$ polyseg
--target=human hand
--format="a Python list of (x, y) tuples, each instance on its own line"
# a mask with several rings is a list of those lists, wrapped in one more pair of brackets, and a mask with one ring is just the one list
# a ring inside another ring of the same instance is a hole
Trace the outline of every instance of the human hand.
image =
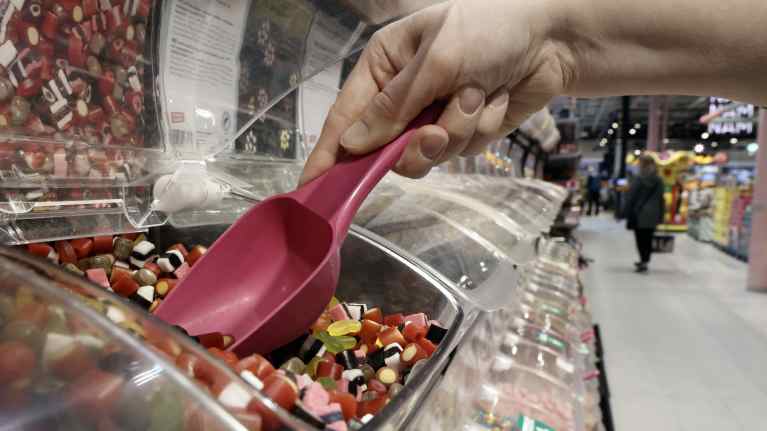
[(319, 141), (309, 157), (301, 178), (302, 184), (318, 176), (334, 165), (341, 151), (356, 155), (370, 152), (392, 141), (424, 109), (437, 100), (448, 101), (445, 110), (435, 125), (428, 125), (415, 132), (408, 147), (394, 170), (403, 175), (415, 178), (426, 175), (432, 167), (457, 155), (479, 154), (487, 144), (503, 137), (517, 127), (530, 115), (544, 107), (553, 96), (563, 92), (572, 74), (566, 49), (547, 35), (552, 23), (542, 3), (522, 0), (500, 0), (468, 1), (455, 0), (430, 7), (379, 30), (373, 37), (354, 68), (326, 119)]

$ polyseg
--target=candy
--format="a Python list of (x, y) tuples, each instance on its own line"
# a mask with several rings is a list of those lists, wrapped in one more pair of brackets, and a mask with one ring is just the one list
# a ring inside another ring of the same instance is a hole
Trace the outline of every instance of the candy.
[(389, 386), (388, 394), (389, 398), (393, 398), (397, 396), (404, 388), (405, 387), (401, 384), (397, 383), (394, 383)]
[(150, 258), (150, 254), (155, 250), (155, 245), (147, 241), (141, 241), (134, 245), (134, 246), (130, 256), (130, 263), (135, 266), (139, 268), (143, 266), (146, 261)]
[(93, 252), (98, 254), (109, 253), (113, 251), (113, 238), (110, 236), (98, 236), (93, 238), (94, 245)]
[(412, 322), (405, 325), (402, 332), (405, 339), (409, 342), (414, 342), (421, 338), (425, 337), (428, 331), (428, 327), (420, 323), (412, 323)]
[(112, 289), (118, 294), (124, 297), (130, 297), (134, 295), (138, 290), (140, 286), (132, 277), (121, 277), (112, 285)]
[[(374, 415), (378, 414), (389, 401), (389, 396), (376, 396), (374, 399), (368, 400), (363, 401), (358, 404), (357, 412), (357, 416), (363, 418), (368, 415)], [(364, 419), (362, 423), (365, 423)]]
[(321, 384), (316, 382), (309, 385), (302, 396), (302, 400), (306, 407), (311, 410), (329, 404), (330, 400), (329, 394)]
[(336, 431), (346, 431), (347, 427), (344, 421), (344, 417), (341, 406), (337, 403), (332, 403), (328, 405), (318, 408), (315, 412), (319, 417), (327, 426), (327, 428)]
[(295, 374), (303, 374), (306, 368), (306, 366), (302, 360), (296, 357), (293, 357), (281, 365), (280, 369), (291, 372)]
[(316, 373), (317, 377), (329, 377), (334, 380), (340, 379), (344, 370), (343, 366), (327, 360), (321, 360), (318, 364)]
[(137, 270), (133, 276), (136, 281), (141, 285), (150, 285), (152, 286), (157, 283), (157, 276), (153, 272), (145, 268)]
[(156, 262), (159, 267), (164, 271), (170, 273), (174, 272), (177, 269), (185, 262), (183, 254), (179, 251), (174, 249), (175, 250), (170, 250), (165, 253), (160, 255)]
[(299, 350), (299, 356), (304, 362), (308, 362), (314, 359), (323, 347), (323, 342), (309, 334), (302, 344)]
[(193, 247), (189, 253), (187, 260), (190, 266), (193, 266), (196, 262), (198, 260), (206, 253), (207, 249), (206, 247), (199, 245)]
[(389, 367), (382, 367), (377, 371), (376, 376), (379, 381), (385, 385), (389, 385), (396, 382), (400, 376), (397, 371)]
[(74, 239), (70, 241), (70, 243), (74, 249), (78, 259), (82, 259), (89, 256), (93, 250), (94, 244), (92, 239), (88, 238), (84, 238), (80, 239)]
[(330, 354), (335, 354), (345, 350), (353, 349), (356, 346), (357, 342), (354, 337), (346, 336), (340, 336), (334, 337), (324, 331), (315, 335), (317, 339), (321, 340), (324, 344), (324, 346)]
[(271, 375), (275, 370), (268, 360), (257, 354), (254, 354), (247, 357), (240, 359), (235, 367), (235, 371), (240, 372), (244, 370), (247, 370), (251, 372), (262, 381)]
[(350, 303), (345, 303), (344, 305), (350, 316), (354, 320), (362, 320), (364, 315), (368, 308), (366, 304)]
[(37, 365), (36, 354), (28, 345), (19, 341), (7, 341), (0, 343), (0, 384), (5, 385), (9, 384), (14, 381), (27, 379), (31, 376)]
[(134, 247), (133, 242), (127, 239), (123, 238), (115, 238), (114, 243), (113, 252), (116, 258), (120, 260), (126, 260), (130, 258), (132, 252)]
[(86, 272), (88, 279), (95, 283), (100, 285), (105, 288), (110, 288), (109, 278), (108, 277), (105, 270), (102, 268), (96, 268), (92, 269), (88, 269)]
[(362, 325), (358, 320), (341, 320), (333, 323), (327, 328), (327, 332), (332, 336), (340, 336), (352, 334), (356, 334), (361, 331)]
[(436, 344), (440, 343), (444, 338), (447, 333), (447, 329), (441, 327), (434, 323), (432, 323), (429, 327), (427, 334), (426, 333), (425, 338), (432, 342)]
[(429, 356), (426, 352), (420, 345), (414, 343), (410, 343), (403, 351), (400, 356), (402, 362), (408, 365), (411, 365), (420, 360), (425, 359)]
[(156, 290), (157, 294), (161, 297), (165, 297), (169, 293), (171, 292), (178, 282), (177, 280), (164, 278), (159, 280), (156, 286)]
[(403, 348), (407, 343), (401, 332), (397, 328), (393, 327), (390, 327), (383, 330), (378, 336), (378, 340), (382, 344), (386, 346), (390, 345), (394, 343), (399, 344), (399, 346)]
[(330, 316), (333, 321), (337, 321), (350, 320), (351, 316), (348, 309), (341, 303), (340, 303), (328, 310)]
[(429, 340), (425, 338), (421, 338), (416, 341), (417, 344), (423, 348), (426, 353), (430, 356), (433, 354), (436, 349), (436, 346)]
[(336, 359), (337, 363), (341, 364), (345, 369), (353, 369), (358, 367), (358, 362), (357, 358), (353, 352), (346, 350), (336, 354)]
[(404, 322), (404, 315), (401, 313), (395, 313), (397, 314), (388, 315), (384, 317), (384, 324), (387, 326), (394, 327), (398, 327), (398, 326), (403, 324)]

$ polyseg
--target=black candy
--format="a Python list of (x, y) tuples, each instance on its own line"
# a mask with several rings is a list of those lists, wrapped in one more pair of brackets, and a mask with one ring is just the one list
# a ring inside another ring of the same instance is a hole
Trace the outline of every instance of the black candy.
[(439, 344), (444, 338), (447, 333), (447, 329), (438, 326), (432, 323), (429, 327), (425, 338), (434, 343)]

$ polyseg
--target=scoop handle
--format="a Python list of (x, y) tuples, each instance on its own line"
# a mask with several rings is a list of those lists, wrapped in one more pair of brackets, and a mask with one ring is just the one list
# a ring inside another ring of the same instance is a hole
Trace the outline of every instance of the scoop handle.
[(335, 230), (336, 240), (343, 240), (357, 211), (366, 197), (378, 183), (394, 166), (401, 157), (413, 134), (418, 128), (436, 122), (443, 109), (442, 105), (433, 104), (426, 109), (408, 125), (401, 135), (390, 143), (367, 155), (350, 157), (340, 161), (325, 173), (291, 193), (291, 196), (330, 222)]

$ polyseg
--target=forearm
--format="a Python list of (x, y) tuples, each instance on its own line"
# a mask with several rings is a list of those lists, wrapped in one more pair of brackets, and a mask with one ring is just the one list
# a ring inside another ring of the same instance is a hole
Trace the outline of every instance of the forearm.
[(767, 4), (764, 0), (550, 0), (548, 4), (553, 8), (552, 37), (568, 50), (565, 67), (570, 67), (570, 79), (565, 83), (568, 94), (579, 96), (602, 96), (628, 94), (662, 94), (715, 95), (765, 105), (767, 100)]

